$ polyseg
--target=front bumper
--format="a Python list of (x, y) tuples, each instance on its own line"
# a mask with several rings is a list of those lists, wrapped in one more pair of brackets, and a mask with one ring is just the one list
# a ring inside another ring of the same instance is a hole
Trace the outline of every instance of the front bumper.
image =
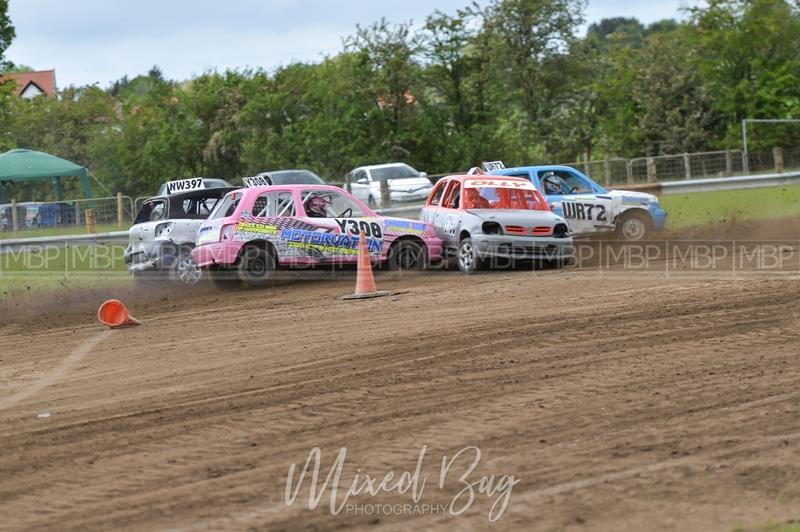
[(653, 229), (658, 230), (662, 230), (665, 225), (667, 215), (666, 211), (657, 204), (652, 205), (647, 209), (652, 219)]
[(471, 238), (481, 257), (498, 257), (519, 260), (535, 259), (554, 260), (565, 259), (571, 257), (574, 251), (573, 238), (535, 237), (500, 235), (473, 235)]
[(231, 267), (235, 264), (243, 244), (242, 242), (226, 240), (221, 242), (216, 242), (200, 245), (196, 247), (192, 250), (192, 257), (195, 263), (201, 268), (206, 268), (212, 266)]

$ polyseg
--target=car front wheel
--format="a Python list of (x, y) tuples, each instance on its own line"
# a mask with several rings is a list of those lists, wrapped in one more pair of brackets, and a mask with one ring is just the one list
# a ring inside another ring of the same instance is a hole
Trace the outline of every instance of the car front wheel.
[(427, 251), (424, 245), (412, 240), (403, 240), (393, 245), (390, 249), (388, 259), (388, 265), (391, 270), (400, 271), (421, 270), (425, 268), (427, 264)]
[(650, 230), (650, 223), (645, 214), (634, 212), (625, 213), (618, 219), (616, 231), (619, 239), (626, 241), (636, 241), (643, 240), (648, 234)]
[(471, 274), (479, 270), (483, 267), (484, 261), (479, 256), (478, 251), (471, 238), (465, 238), (461, 240), (458, 248), (457, 257), (459, 269), (465, 273)]

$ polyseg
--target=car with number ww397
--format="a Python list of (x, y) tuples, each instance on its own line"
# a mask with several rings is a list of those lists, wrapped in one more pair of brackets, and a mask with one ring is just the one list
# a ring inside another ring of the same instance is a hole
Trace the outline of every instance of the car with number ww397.
[(494, 169), (491, 174), (518, 177), (530, 180), (544, 195), (552, 210), (566, 219), (574, 236), (604, 234), (613, 234), (618, 238), (629, 241), (637, 241), (647, 238), (652, 232), (663, 229), (666, 219), (666, 214), (655, 195), (640, 192), (620, 190), (607, 190), (582, 173), (571, 167), (550, 165)]
[(194, 247), (197, 230), (221, 198), (235, 187), (220, 187), (218, 188), (200, 188), (187, 192), (167, 196), (150, 198), (142, 204), (129, 231), (129, 243), (124, 253), (124, 260), (130, 273), (140, 280), (157, 278), (163, 275), (188, 284), (196, 283), (200, 278), (200, 272), (191, 257), (191, 251)]
[(212, 281), (222, 287), (243, 281), (252, 286), (266, 285), (274, 278), (276, 269), (283, 267), (303, 267), (330, 265), (355, 264), (358, 257), (359, 234), (365, 235), (370, 261), (401, 270), (423, 269), (429, 262), (441, 260), (441, 243), (432, 225), (420, 221), (379, 216), (363, 203), (341, 188), (325, 185), (271, 185), (241, 189), (226, 194), (197, 232), (197, 246), (191, 255), (201, 268), (209, 270)]
[(420, 219), (434, 225), (438, 237), (443, 240), (446, 256), (456, 256), (459, 268), (468, 274), (480, 269), (490, 261), (512, 265), (519, 260), (536, 260), (561, 265), (573, 255), (573, 242), (568, 226), (563, 218), (551, 212), (542, 196), (529, 180), (519, 178), (484, 175), (474, 168), (469, 175), (457, 175), (442, 178), (431, 192), (422, 210)]

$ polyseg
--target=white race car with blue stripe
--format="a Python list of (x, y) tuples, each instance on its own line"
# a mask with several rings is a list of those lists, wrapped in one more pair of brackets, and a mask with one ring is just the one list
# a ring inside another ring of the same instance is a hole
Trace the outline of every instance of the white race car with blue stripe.
[(566, 220), (572, 232), (576, 236), (615, 232), (618, 237), (630, 241), (643, 240), (653, 232), (664, 228), (667, 213), (661, 208), (657, 197), (647, 193), (619, 190), (607, 190), (582, 173), (572, 167), (548, 165), (510, 168), (498, 168), (491, 170), (490, 174), (529, 178), (545, 197), (551, 209)]

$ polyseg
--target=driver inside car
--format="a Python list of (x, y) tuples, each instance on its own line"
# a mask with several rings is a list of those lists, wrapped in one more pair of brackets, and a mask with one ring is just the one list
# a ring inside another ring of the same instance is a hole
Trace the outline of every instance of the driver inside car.
[(304, 205), (307, 216), (313, 218), (324, 218), (328, 217), (327, 210), (331, 203), (329, 199), (323, 196), (318, 195), (307, 199)]
[(489, 201), (480, 195), (477, 189), (473, 188), (466, 188), (464, 192), (464, 207), (468, 209), (472, 208), (475, 209), (487, 209), (492, 207)]
[(545, 195), (557, 195), (564, 194), (568, 189), (561, 178), (555, 174), (556, 173), (552, 171), (545, 173), (541, 180)]

